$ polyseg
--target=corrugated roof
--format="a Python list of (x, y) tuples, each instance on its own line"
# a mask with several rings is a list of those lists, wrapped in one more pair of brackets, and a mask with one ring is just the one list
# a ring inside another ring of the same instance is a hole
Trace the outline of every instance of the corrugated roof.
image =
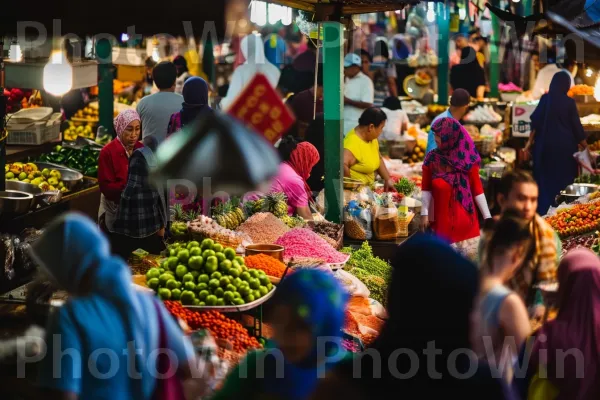
[(266, 0), (266, 1), (308, 11), (314, 11), (316, 4), (327, 4), (342, 5), (342, 14), (354, 14), (395, 10), (401, 9), (408, 5), (418, 4), (422, 0)]

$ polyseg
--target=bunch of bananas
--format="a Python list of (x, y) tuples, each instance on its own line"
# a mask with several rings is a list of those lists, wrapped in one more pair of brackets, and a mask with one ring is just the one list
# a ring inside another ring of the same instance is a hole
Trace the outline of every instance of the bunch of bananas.
[(213, 218), (217, 223), (223, 227), (231, 230), (235, 230), (239, 225), (245, 221), (246, 217), (243, 210), (239, 206), (235, 205), (229, 202), (219, 204), (212, 208), (212, 214)]
[(302, 217), (285, 215), (286, 216), (280, 217), (281, 221), (285, 223), (289, 228), (301, 228), (305, 226), (306, 222)]

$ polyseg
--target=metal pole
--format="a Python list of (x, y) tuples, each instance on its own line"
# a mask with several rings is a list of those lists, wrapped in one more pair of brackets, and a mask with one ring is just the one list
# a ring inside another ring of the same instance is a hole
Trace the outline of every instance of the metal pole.
[[(493, 98), (499, 98), (499, 93), (498, 86), (500, 78), (500, 60), (499, 49), (501, 34), (501, 27), (499, 18), (492, 12), (492, 33), (490, 43), (490, 75), (489, 79), (490, 83), (490, 96)], [(495, 0), (491, 3), (495, 6), (499, 6), (499, 0)]]
[[(4, 44), (2, 35), (0, 35), (0, 138), (5, 138), (0, 141), (0, 167), (4, 172), (6, 164), (6, 138), (4, 134), (5, 128), (5, 124), (6, 108), (7, 100), (4, 94), (5, 81), (5, 77), (4, 50)], [(3, 191), (5, 190), (5, 177), (0, 180), (0, 190)]]
[(98, 67), (99, 79), (98, 85), (99, 91), (98, 95), (99, 107), (99, 125), (104, 127), (107, 131), (113, 134), (114, 130), (113, 126), (114, 110), (113, 79), (112, 48), (110, 41), (106, 39), (101, 39), (96, 44), (96, 56), (99, 63)]
[(438, 34), (438, 50), (439, 60), (437, 70), (438, 68), (438, 104), (443, 105), (448, 105), (449, 89), (449, 46), (450, 24), (449, 7), (442, 3), (437, 3), (437, 23), (439, 31)]
[(343, 140), (343, 60), (343, 25), (338, 22), (324, 22), (323, 27), (324, 37), (323, 48), (324, 96), (325, 143), (325, 191), (326, 219), (339, 224), (342, 220), (343, 198), (343, 168), (342, 164)]

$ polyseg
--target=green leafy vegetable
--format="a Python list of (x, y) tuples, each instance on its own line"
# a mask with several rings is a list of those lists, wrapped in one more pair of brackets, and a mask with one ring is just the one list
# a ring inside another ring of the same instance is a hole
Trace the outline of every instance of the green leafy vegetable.
[(353, 251), (351, 247), (344, 247), (341, 251), (351, 255), (349, 260), (346, 265), (346, 269), (364, 283), (368, 287), (371, 292), (371, 298), (376, 300), (385, 305), (387, 301), (387, 289), (391, 281), (392, 272), (392, 268), (389, 263), (373, 255), (372, 249), (368, 242), (364, 241), (359, 249)]
[(397, 191), (407, 197), (411, 195), (414, 191), (416, 187), (416, 184), (411, 180), (407, 178), (402, 178), (397, 182), (396, 182), (394, 186)]

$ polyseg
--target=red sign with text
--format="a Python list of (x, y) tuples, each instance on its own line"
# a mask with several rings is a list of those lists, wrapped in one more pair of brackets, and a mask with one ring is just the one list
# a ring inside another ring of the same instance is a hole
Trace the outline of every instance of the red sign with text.
[(227, 111), (230, 115), (240, 120), (251, 127), (258, 132), (265, 136), (273, 144), (294, 124), (295, 118), (285, 105), (279, 95), (263, 74), (257, 73), (241, 92)]

